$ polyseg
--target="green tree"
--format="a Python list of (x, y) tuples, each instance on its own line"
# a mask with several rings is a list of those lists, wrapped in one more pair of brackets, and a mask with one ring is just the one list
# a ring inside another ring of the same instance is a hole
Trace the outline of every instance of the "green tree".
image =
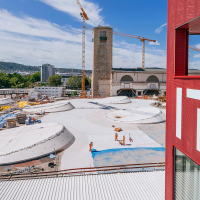
[(85, 77), (85, 86), (91, 86), (91, 79), (86, 76)]
[(31, 75), (30, 80), (33, 84), (34, 83), (40, 81), (41, 77), (41, 72), (39, 71)]
[(62, 77), (59, 75), (53, 75), (49, 77), (47, 83), (48, 85), (53, 86), (57, 86), (61, 85), (61, 81)]
[(73, 91), (71, 95), (72, 96), (78, 95), (77, 94), (77, 92), (75, 91)]
[(0, 90), (2, 88), (6, 88), (10, 87), (9, 79), (9, 75), (8, 77), (5, 73), (0, 72)]
[(47, 84), (45, 83), (40, 83), (40, 86), (47, 86)]
[(19, 84), (20, 83), (18, 78), (16, 77), (12, 77), (14, 78), (10, 78), (9, 80), (11, 87), (16, 87), (18, 83)]
[(77, 89), (81, 87), (81, 77), (75, 76), (71, 76), (73, 77), (68, 78), (67, 85), (69, 87), (72, 89)]

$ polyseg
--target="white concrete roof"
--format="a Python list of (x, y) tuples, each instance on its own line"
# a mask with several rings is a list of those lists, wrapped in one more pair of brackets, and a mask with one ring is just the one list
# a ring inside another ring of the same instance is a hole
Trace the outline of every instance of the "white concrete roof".
[[(69, 110), (71, 111), (52, 113), (46, 115), (42, 118), (42, 122), (54, 122), (63, 124), (76, 138), (75, 142), (69, 148), (65, 149), (64, 153), (61, 159), (61, 170), (69, 169), (71, 168), (90, 167), (88, 166), (94, 167), (94, 160), (89, 149), (89, 143), (93, 141), (93, 148), (99, 151), (114, 149), (125, 149), (154, 148), (162, 148), (161, 144), (148, 135), (140, 129), (138, 125), (133, 123), (127, 123), (112, 121), (105, 118), (105, 115), (110, 112), (117, 110), (120, 110), (132, 108), (143, 107), (154, 108), (150, 105), (155, 102), (154, 100), (136, 99), (132, 99), (131, 98), (132, 102), (127, 104), (100, 104), (96, 103), (98, 99), (74, 99), (69, 101), (74, 105), (75, 109)], [(119, 145), (119, 142), (115, 141), (115, 133), (114, 128), (111, 126), (120, 127), (124, 130), (118, 133), (118, 139), (122, 140), (124, 134), (125, 138), (126, 145)], [(137, 163), (138, 161), (131, 158), (136, 158), (133, 156), (126, 160), (126, 163), (133, 164)], [(144, 155), (145, 159), (141, 162), (151, 162), (152, 156)], [(125, 164), (125, 161), (121, 163), (123, 155), (119, 160), (119, 162), (115, 162), (114, 161), (115, 165)], [(133, 142), (129, 142), (129, 134), (133, 140)], [(163, 160), (159, 160), (159, 162), (165, 161), (163, 156)], [(165, 108), (161, 111), (165, 113)], [(153, 155), (158, 155), (156, 154), (150, 154)], [(103, 164), (102, 166), (107, 164)]]
[(109, 103), (112, 104), (124, 104), (129, 103), (132, 101), (126, 96), (117, 96), (115, 97), (109, 97), (101, 99), (98, 99), (97, 101), (98, 103), (109, 104)]
[(45, 155), (54, 151), (60, 149), (72, 141), (74, 137), (63, 125), (55, 123), (40, 123), (42, 124), (29, 125), (0, 131), (0, 164), (11, 163), (27, 160)]
[(74, 108), (74, 106), (68, 101), (57, 101), (59, 102), (52, 103), (42, 104), (34, 106), (27, 107), (23, 109), (24, 112), (33, 113), (44, 111), (48, 113), (55, 112), (70, 110)]
[(160, 109), (151, 107), (140, 107), (138, 108), (134, 108), (119, 110), (114, 111), (110, 112), (105, 115), (106, 118), (112, 121), (122, 122), (129, 123), (157, 123), (165, 121), (165, 116)]
[(20, 200), (24, 199), (33, 200), (47, 200), (51, 199), (66, 200), (66, 199), (73, 200), (83, 200), (87, 199), (94, 200), (123, 200), (127, 199), (132, 200), (165, 200), (165, 171), (155, 171), (153, 172), (122, 173), (112, 174), (95, 175), (77, 176), (73, 176), (52, 178), (32, 179), (26, 180), (8, 181), (4, 181), (0, 182), (0, 198), (5, 200), (10, 199)]
[(14, 103), (14, 101), (12, 99), (8, 98), (1, 98), (0, 101), (0, 106), (3, 105)]

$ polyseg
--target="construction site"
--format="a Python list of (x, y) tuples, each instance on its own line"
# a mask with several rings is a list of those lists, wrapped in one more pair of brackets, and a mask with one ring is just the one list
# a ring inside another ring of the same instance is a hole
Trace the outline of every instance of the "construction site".
[[(81, 11), (83, 20), (82, 39), (82, 88), (78, 98), (67, 97), (62, 95), (54, 98), (47, 95), (36, 96), (33, 101), (27, 100), (6, 98), (0, 99), (0, 199), (119, 199), (165, 199), (165, 161), (166, 97), (166, 69), (156, 68), (145, 68), (145, 41), (156, 42), (156, 40), (124, 33), (114, 32), (111, 26), (100, 26), (92, 28), (86, 27), (86, 22), (89, 18), (79, 1), (76, 1)], [(112, 60), (113, 54), (113, 34), (140, 40), (142, 44), (142, 53), (141, 68), (114, 68)], [(87, 94), (85, 90), (85, 30), (93, 31), (93, 57), (91, 95)], [(188, 70), (189, 77), (200, 76), (200, 70)], [(199, 49), (189, 46), (188, 48), (199, 51)], [(37, 89), (42, 91), (42, 86)]]

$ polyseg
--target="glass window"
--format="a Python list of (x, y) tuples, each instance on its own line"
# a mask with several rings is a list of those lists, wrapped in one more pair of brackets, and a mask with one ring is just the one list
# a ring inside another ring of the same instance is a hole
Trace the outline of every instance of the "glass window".
[(100, 51), (100, 53), (106, 53), (106, 51)]
[(156, 88), (156, 85), (154, 84), (150, 84), (150, 88)]
[(124, 86), (124, 88), (130, 88), (130, 87), (129, 83), (125, 83)]
[(106, 45), (106, 43), (100, 43), (100, 45)]
[(103, 61), (107, 59), (103, 58), (100, 58), (100, 60), (104, 60)]
[(106, 68), (106, 66), (100, 66), (100, 68)]
[(100, 31), (100, 37), (106, 37), (106, 31)]
[(178, 200), (188, 199), (195, 200), (200, 199), (200, 166), (191, 159), (176, 148), (175, 149), (175, 195), (175, 199)]

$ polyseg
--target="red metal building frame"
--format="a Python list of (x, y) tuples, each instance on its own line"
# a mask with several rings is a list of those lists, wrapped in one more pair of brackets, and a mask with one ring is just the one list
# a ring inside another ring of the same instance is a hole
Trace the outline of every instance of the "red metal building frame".
[[(188, 97), (188, 89), (192, 89), (192, 91), (200, 91), (200, 76), (188, 76), (188, 42), (189, 34), (200, 34), (200, 0), (168, 0), (167, 43), (167, 99), (166, 122), (166, 165), (165, 172), (166, 170), (165, 181), (165, 199), (168, 200), (174, 199), (174, 147), (178, 148), (181, 151), (193, 160), (200, 165), (200, 152), (197, 148), (197, 109), (200, 108), (200, 99)], [(177, 88), (181, 88), (181, 115), (180, 112), (180, 106), (177, 112)], [(180, 121), (180, 127), (178, 128), (181, 134), (181, 137), (177, 137), (177, 122), (178, 124), (177, 116)]]

